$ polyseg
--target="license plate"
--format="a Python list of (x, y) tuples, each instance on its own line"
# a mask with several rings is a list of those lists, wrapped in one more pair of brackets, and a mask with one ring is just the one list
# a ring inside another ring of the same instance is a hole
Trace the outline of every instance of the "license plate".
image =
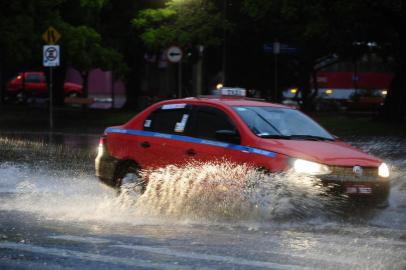
[(345, 193), (348, 194), (371, 194), (372, 192), (372, 188), (368, 186), (362, 185), (347, 185), (346, 188)]

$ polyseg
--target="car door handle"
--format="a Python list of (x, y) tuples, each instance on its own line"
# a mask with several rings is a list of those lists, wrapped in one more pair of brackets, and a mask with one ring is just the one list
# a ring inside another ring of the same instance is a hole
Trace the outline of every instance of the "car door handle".
[(187, 155), (192, 156), (196, 155), (196, 151), (193, 149), (188, 149), (186, 152)]
[(149, 142), (145, 141), (140, 144), (141, 146), (141, 147), (145, 148), (149, 148), (151, 146)]

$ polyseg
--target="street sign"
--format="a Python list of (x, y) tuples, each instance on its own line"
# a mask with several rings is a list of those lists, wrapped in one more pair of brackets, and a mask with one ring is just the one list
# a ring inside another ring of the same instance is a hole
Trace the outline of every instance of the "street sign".
[(56, 42), (61, 38), (61, 34), (53, 27), (51, 26), (43, 33), (42, 37), (45, 42), (50, 45), (56, 44)]
[(43, 66), (46, 67), (55, 67), (60, 65), (60, 49), (59, 45), (44, 45), (43, 48)]
[(265, 53), (282, 54), (294, 54), (298, 52), (298, 49), (287, 44), (276, 42), (275, 43), (265, 44), (264, 43), (263, 49)]
[(168, 60), (172, 63), (177, 63), (181, 60), (183, 56), (183, 52), (182, 51), (179, 47), (175, 46), (173, 46), (167, 49), (167, 55), (166, 55)]

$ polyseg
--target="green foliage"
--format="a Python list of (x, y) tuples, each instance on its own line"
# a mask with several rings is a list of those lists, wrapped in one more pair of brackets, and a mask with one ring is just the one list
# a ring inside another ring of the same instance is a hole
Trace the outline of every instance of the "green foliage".
[(165, 8), (153, 9), (148, 9), (140, 11), (132, 22), (135, 27), (142, 32), (141, 37), (146, 46), (152, 49), (157, 49), (166, 47), (172, 44), (177, 44), (181, 46), (192, 44), (200, 44), (208, 46), (212, 46), (219, 45), (222, 40), (223, 29), (229, 26), (216, 6), (212, 1), (204, 0), (190, 0), (186, 1), (172, 0), (167, 3)]
[(99, 10), (105, 6), (109, 1), (107, 0), (80, 0), (80, 3), (82, 7), (85, 7), (93, 9)]
[(63, 32), (64, 37), (63, 44), (66, 51), (66, 55), (68, 62), (82, 73), (86, 73), (95, 68), (100, 68), (106, 70), (112, 70), (120, 76), (125, 74), (127, 68), (123, 61), (122, 55), (113, 49), (104, 47), (101, 45), (102, 39), (100, 34), (93, 29), (87, 26), (79, 26), (75, 27), (67, 24), (62, 25)]
[(43, 0), (39, 1), (29, 0), (16, 0), (12, 1), (1, 1), (0, 6), (0, 66), (6, 69), (17, 69), (22, 67), (31, 65), (36, 62), (40, 62), (41, 56), (41, 48), (42, 42), (41, 35), (52, 22), (57, 21), (58, 17), (58, 13), (53, 11), (63, 2), (59, 0), (54, 1), (50, 0)]

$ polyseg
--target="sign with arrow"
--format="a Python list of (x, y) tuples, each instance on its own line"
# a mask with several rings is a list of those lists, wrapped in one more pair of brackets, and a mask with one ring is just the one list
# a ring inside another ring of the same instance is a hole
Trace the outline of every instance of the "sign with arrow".
[(167, 49), (167, 53), (166, 55), (168, 60), (172, 63), (177, 63), (181, 60), (183, 56), (183, 52), (182, 51), (179, 47), (175, 46), (172, 46)]
[(42, 37), (45, 42), (50, 45), (56, 44), (57, 42), (61, 37), (61, 35), (54, 27), (50, 26), (43, 34)]

